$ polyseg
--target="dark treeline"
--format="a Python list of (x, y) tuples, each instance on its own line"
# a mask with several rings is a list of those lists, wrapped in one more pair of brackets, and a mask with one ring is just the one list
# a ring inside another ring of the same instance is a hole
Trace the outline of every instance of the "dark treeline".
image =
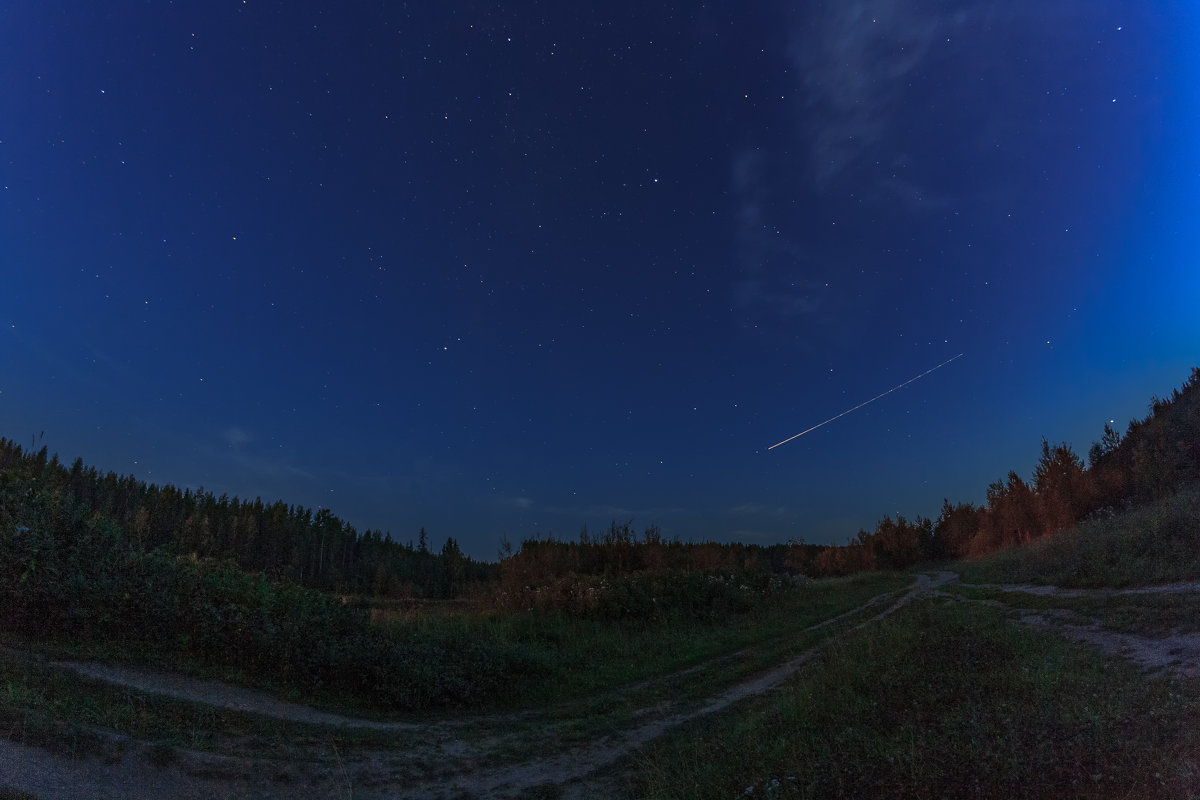
[(14, 442), (0, 437), (0, 516), (53, 539), (69, 536), (85, 527), (105, 526), (132, 552), (164, 551), (176, 555), (233, 563), (241, 569), (319, 589), (384, 596), (456, 597), (469, 583), (493, 578), (496, 567), (467, 557), (452, 537), (438, 551), (431, 550), (424, 528), (415, 542), (400, 543), (378, 530), (359, 532), (325, 508), (318, 511), (278, 502), (244, 501), (207, 492), (150, 484), (111, 472), (101, 474), (78, 459), (67, 468), (44, 448), (26, 450)]
[(615, 522), (603, 534), (593, 535), (585, 528), (576, 540), (559, 539), (552, 536), (525, 539), (516, 553), (507, 552), (508, 546), (502, 548), (501, 571), (507, 582), (531, 582), (540, 578), (557, 579), (571, 574), (614, 575), (645, 571), (679, 570), (691, 572), (745, 572), (800, 573), (803, 562), (796, 562), (797, 553), (809, 551), (812, 557), (823, 548), (816, 546), (780, 544), (766, 546), (736, 542), (684, 542), (677, 539), (664, 539), (658, 526), (649, 526), (639, 537), (630, 522), (619, 524)]
[(1030, 482), (1013, 472), (989, 485), (984, 506), (946, 501), (936, 520), (884, 517), (873, 532), (862, 531), (846, 545), (824, 548), (810, 565), (810, 575), (837, 575), (872, 569), (901, 569), (919, 561), (980, 556), (1065, 530), (1091, 515), (1105, 514), (1170, 495), (1183, 486), (1200, 482), (1200, 368), (1194, 368), (1189, 379), (1167, 399), (1152, 398), (1148, 417), (1130, 422), (1124, 437), (1106, 423), (1102, 439), (1090, 447), (1087, 466), (1066, 444), (1051, 445), (1045, 439)]
[(757, 545), (740, 543), (692, 542), (665, 539), (655, 525), (638, 536), (630, 523), (613, 523), (605, 533), (593, 536), (585, 528), (576, 541), (547, 537), (526, 539), (514, 554), (504, 545), (500, 565), (500, 580), (493, 602), (498, 608), (552, 610), (576, 616), (610, 619), (661, 619), (671, 613), (708, 621), (746, 612), (767, 601), (788, 583), (784, 576), (798, 577), (823, 548), (800, 544)]
[(800, 574), (816, 577), (844, 575), (869, 570), (900, 570), (921, 562), (979, 556), (1061, 531), (1094, 514), (1105, 514), (1170, 494), (1181, 486), (1200, 481), (1200, 368), (1196, 368), (1183, 386), (1166, 399), (1152, 398), (1148, 417), (1130, 422), (1124, 437), (1107, 424), (1102, 438), (1090, 448), (1087, 466), (1068, 444), (1041, 443), (1041, 455), (1028, 482), (1014, 471), (989, 485), (983, 506), (946, 500), (936, 519), (885, 516), (872, 531), (861, 531), (846, 545), (825, 546), (801, 544), (762, 546), (733, 543), (665, 541), (656, 527), (649, 527), (639, 538), (628, 524), (616, 525), (598, 537), (584, 531), (576, 541), (537, 537), (523, 542), (519, 550), (500, 561), (504, 591), (560, 581), (568, 575), (610, 575), (646, 571)]
[(977, 556), (1061, 531), (1094, 514), (1103, 514), (1170, 494), (1183, 484), (1200, 482), (1200, 371), (1200, 367), (1167, 399), (1153, 398), (1147, 418), (1132, 421), (1123, 436), (1106, 424), (1102, 439), (1090, 448), (1087, 465), (1065, 444), (1041, 443), (1041, 456), (1029, 481), (1014, 472), (988, 486), (984, 505), (945, 502), (936, 519), (884, 517), (872, 531), (861, 531), (847, 545), (827, 546), (793, 543), (768, 546), (667, 540), (655, 526), (637, 535), (630, 524), (616, 524), (597, 536), (584, 530), (575, 541), (548, 537), (526, 539), (515, 552), (506, 544), (498, 564), (475, 561), (464, 554), (452, 537), (434, 551), (422, 529), (415, 542), (399, 543), (377, 530), (361, 533), (326, 509), (315, 511), (279, 502), (269, 504), (145, 483), (130, 476), (101, 474), (78, 459), (68, 468), (47, 453), (0, 438), (0, 522), (56, 542), (99, 532), (130, 553), (160, 553), (234, 565), (243, 570), (317, 589), (375, 596), (453, 598), (472, 586), (499, 583), (501, 595), (525, 599), (531, 587), (548, 586), (572, 576), (606, 576), (657, 573), (832, 576), (877, 569), (902, 569), (923, 561)]

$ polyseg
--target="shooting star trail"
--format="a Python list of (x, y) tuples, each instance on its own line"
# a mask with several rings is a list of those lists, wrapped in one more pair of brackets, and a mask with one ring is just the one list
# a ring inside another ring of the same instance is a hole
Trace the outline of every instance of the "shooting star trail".
[(786, 439), (767, 448), (769, 450), (776, 448), (853, 412), (867, 405), (920, 379), (963, 356), (965, 354), (961, 353), (952, 358), (878, 395)]

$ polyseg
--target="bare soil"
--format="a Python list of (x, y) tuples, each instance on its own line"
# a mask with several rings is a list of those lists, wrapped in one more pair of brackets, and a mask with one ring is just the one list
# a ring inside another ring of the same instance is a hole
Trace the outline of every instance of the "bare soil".
[[(1071, 609), (1060, 608), (1034, 612), (1022, 612), (1019, 619), (1022, 624), (1092, 645), (1105, 654), (1124, 658), (1146, 669), (1150, 675), (1168, 675), (1184, 678), (1200, 677), (1200, 633), (1174, 630), (1165, 634), (1145, 635), (1112, 630), (1103, 626), (1103, 619), (1083, 615)], [(1162, 595), (1196, 595), (1200, 600), (1200, 582), (1184, 582), (1127, 589), (1065, 589), (1053, 586), (1033, 585), (980, 585), (976, 587), (1029, 594), (1044, 597), (1071, 599), (1102, 599), (1121, 597)]]

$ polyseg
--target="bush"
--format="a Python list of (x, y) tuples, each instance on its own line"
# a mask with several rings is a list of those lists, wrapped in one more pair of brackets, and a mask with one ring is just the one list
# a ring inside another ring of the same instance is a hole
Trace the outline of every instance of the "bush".
[(539, 586), (509, 587), (495, 597), (496, 606), (506, 609), (562, 613), (569, 616), (602, 620), (665, 620), (682, 618), (701, 621), (713, 622), (752, 612), (785, 588), (788, 579), (760, 572), (696, 572), (673, 570), (652, 572), (639, 572), (621, 576), (569, 575)]
[[(500, 694), (510, 682), (544, 674), (545, 666), (526, 656), (515, 645), (460, 624), (382, 628), (371, 623), (367, 611), (328, 594), (244, 572), (235, 565), (175, 556), (164, 550), (144, 554), (125, 548), (120, 531), (100, 518), (85, 519), (54, 509), (49, 497), (33, 497), (18, 522), (12, 514), (0, 520), (0, 629), (44, 640), (88, 641), (148, 662), (189, 663), (222, 671), (235, 670), (265, 683), (304, 693), (336, 697), (383, 711), (469, 705)], [(24, 520), (47, 525), (35, 528)]]

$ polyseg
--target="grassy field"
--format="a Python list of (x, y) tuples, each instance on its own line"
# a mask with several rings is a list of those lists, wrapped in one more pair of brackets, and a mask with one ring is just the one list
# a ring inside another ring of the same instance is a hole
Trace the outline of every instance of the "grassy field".
[[(536, 720), (582, 719), (572, 736), (583, 739), (640, 705), (700, 696), (752, 672), (781, 661), (836, 631), (837, 627), (805, 632), (808, 627), (851, 610), (875, 596), (908, 585), (912, 577), (893, 574), (873, 574), (797, 585), (752, 612), (725, 623), (671, 620), (618, 623), (538, 613), (473, 611), (460, 605), (454, 614), (440, 608), (399, 621), (380, 623), (383, 635), (398, 645), (442, 656), (412, 663), (410, 674), (394, 676), (395, 680), (439, 685), (449, 679), (461, 680), (464, 672), (451, 663), (457, 648), (474, 648), (478, 659), (486, 663), (489, 647), (503, 653), (519, 649), (524, 660), (540, 667), (524, 678), (516, 674), (501, 692), (482, 698), (473, 710), (490, 712), (536, 710)], [(380, 717), (360, 699), (327, 692), (301, 695), (248, 674), (171, 662), (168, 653), (126, 653), (119, 646), (64, 642), (39, 643), (9, 638), (10, 648), (0, 648), (0, 724), (13, 741), (55, 747), (66, 752), (112, 755), (108, 736), (92, 736), (88, 731), (105, 731), (173, 747), (220, 750), (227, 739), (253, 740), (267, 753), (299, 744), (351, 746), (397, 740), (367, 731), (347, 732), (281, 722), (147, 694), (90, 680), (50, 663), (59, 659), (104, 659), (182, 670), (203, 677), (225, 677), (247, 687), (280, 690), (295, 700), (354, 716)], [(479, 675), (481, 686), (496, 687), (496, 675)], [(422, 712), (404, 718), (435, 720), (445, 715)], [(458, 687), (462, 696), (479, 696), (473, 687)]]
[[(779, 693), (743, 704), (733, 712), (682, 727), (647, 750), (638, 765), (641, 775), (628, 794), (640, 798), (855, 798), (1028, 797), (1180, 798), (1200, 796), (1200, 680), (1149, 676), (1123, 660), (1045, 632), (1016, 625), (1023, 613), (1066, 609), (1075, 621), (1094, 622), (1106, 630), (1156, 637), (1196, 631), (1196, 594), (1118, 594), (1104, 591), (1069, 597), (958, 585), (834, 642)], [(1084, 589), (1131, 587), (1200, 579), (1200, 491), (1191, 489), (1151, 505), (1084, 524), (1072, 531), (973, 562), (948, 565), (971, 584), (1043, 584)]]
[(1200, 790), (1200, 688), (1195, 681), (1147, 680), (1133, 669), (1046, 634), (1015, 627), (1000, 610), (931, 598), (833, 644), (782, 692), (743, 705), (734, 713), (688, 726), (651, 748), (639, 764), (643, 777), (630, 796), (656, 799), (762, 797), (794, 798), (1085, 797), (1190, 797)]
[[(804, 584), (782, 594), (756, 612), (717, 624), (683, 621), (622, 624), (560, 617), (545, 618), (499, 615), (488, 618), (500, 637), (540, 650), (553, 666), (554, 675), (529, 689), (520, 699), (521, 705), (539, 705), (581, 697), (677, 671), (736, 652), (742, 653), (720, 676), (726, 681), (781, 660), (803, 645), (799, 635), (805, 628), (858, 607), (873, 596), (909, 585), (912, 577), (894, 574), (874, 573)], [(708, 681), (688, 680), (689, 690), (700, 694), (710, 688)]]

